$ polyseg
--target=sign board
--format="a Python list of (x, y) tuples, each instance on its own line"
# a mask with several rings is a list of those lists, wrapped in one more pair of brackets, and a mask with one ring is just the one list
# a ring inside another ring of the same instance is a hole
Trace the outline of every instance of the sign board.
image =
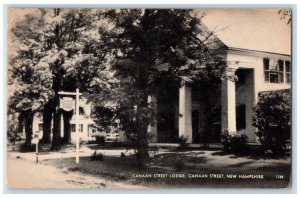
[(32, 144), (38, 144), (39, 142), (39, 138), (33, 138), (31, 141)]
[(69, 97), (63, 97), (61, 98), (60, 99), (60, 108), (66, 111), (70, 111), (73, 110), (75, 105), (74, 106), (74, 102), (73, 98)]
[(38, 136), (39, 139), (42, 139), (43, 135), (43, 133), (39, 131)]

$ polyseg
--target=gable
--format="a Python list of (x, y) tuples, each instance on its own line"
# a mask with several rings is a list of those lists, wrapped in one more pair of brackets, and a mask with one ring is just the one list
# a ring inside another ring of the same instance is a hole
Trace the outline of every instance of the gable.
[(230, 8), (226, 9), (222, 8), (223, 9), (199, 9), (198, 12), (203, 12), (207, 15), (201, 20), (208, 29), (215, 32), (215, 36), (226, 46), (229, 48), (245, 49), (250, 50), (290, 55), (291, 53), (291, 26), (282, 21), (278, 13), (279, 9), (256, 9), (258, 8), (236, 9)]

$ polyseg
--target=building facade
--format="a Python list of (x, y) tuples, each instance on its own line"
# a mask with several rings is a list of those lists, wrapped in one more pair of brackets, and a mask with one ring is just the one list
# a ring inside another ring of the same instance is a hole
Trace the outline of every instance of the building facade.
[[(99, 129), (90, 116), (91, 112), (91, 104), (89, 103), (82, 97), (80, 100), (79, 105), (79, 121), (78, 126), (79, 136), (82, 141), (86, 141), (93, 140), (93, 136), (99, 132)], [(70, 123), (70, 141), (74, 143), (76, 140), (76, 136), (75, 134), (76, 130), (75, 107), (75, 99), (70, 97), (61, 97), (60, 104), (60, 133), (61, 137), (64, 137), (64, 127), (65, 119), (69, 119), (70, 120), (65, 120)], [(42, 115), (38, 113), (37, 112), (34, 116), (33, 123), (32, 127), (33, 133), (38, 133), (41, 140), (42, 137), (43, 131), (43, 122)], [(72, 115), (70, 119), (66, 117), (64, 117), (62, 111), (66, 111), (71, 113)], [(53, 122), (52, 120), (52, 124), (53, 126)]]
[[(291, 56), (287, 54), (283, 54), (227, 47), (224, 54), (228, 64), (228, 68), (226, 72), (231, 72), (237, 76), (237, 80), (223, 79), (220, 93), (213, 98), (207, 98), (207, 100), (212, 100), (212, 114), (210, 130), (206, 131), (205, 126), (207, 121), (206, 106), (197, 98), (201, 93), (193, 88), (193, 82), (189, 81), (188, 77), (182, 79), (182, 86), (178, 89), (169, 94), (170, 98), (166, 97), (166, 92), (163, 97), (153, 95), (148, 97), (148, 102), (151, 103), (155, 113), (155, 121), (147, 128), (150, 135), (150, 142), (165, 143), (177, 142), (178, 137), (183, 136), (188, 138), (187, 143), (217, 143), (221, 141), (220, 135), (221, 131), (226, 129), (233, 134), (236, 130), (243, 131), (248, 138), (248, 143), (255, 143), (259, 141), (255, 134), (256, 130), (252, 125), (252, 121), (254, 114), (253, 108), (256, 104), (258, 99), (258, 94), (263, 91), (267, 91), (285, 89), (291, 89)], [(90, 104), (85, 104), (85, 102), (81, 102), (81, 108), (79, 119), (79, 132), (81, 140), (86, 141), (92, 140), (94, 135), (100, 132), (98, 128), (90, 117)], [(34, 115), (33, 132), (38, 132), (42, 133), (42, 118), (38, 115)], [(71, 129), (71, 141), (75, 142), (75, 115), (70, 119)], [(123, 142), (128, 141), (124, 132), (120, 131), (118, 135), (118, 141)], [(63, 137), (64, 129), (63, 120), (63, 116), (61, 116), (61, 136)], [(165, 109), (166, 103), (170, 107)]]
[[(188, 138), (187, 143), (216, 143), (221, 141), (220, 135), (221, 131), (227, 129), (231, 134), (238, 130), (243, 132), (248, 138), (248, 143), (255, 143), (259, 141), (255, 134), (256, 130), (252, 123), (254, 112), (253, 108), (256, 104), (258, 99), (258, 94), (263, 91), (286, 89), (291, 89), (291, 55), (227, 47), (224, 50), (225, 57), (228, 64), (227, 72), (237, 75), (237, 80), (226, 79), (222, 79), (221, 92), (213, 98), (207, 98), (207, 100), (213, 100), (213, 105), (210, 107), (215, 111), (210, 118), (212, 123), (209, 129), (204, 128), (207, 120), (205, 112), (206, 105), (198, 99), (199, 95), (199, 90), (193, 89), (193, 82), (189, 82), (188, 78), (182, 78), (183, 84), (173, 96), (179, 98), (173, 102), (173, 112), (166, 116), (162, 115), (167, 113), (161, 110), (164, 102), (157, 96), (149, 96), (149, 102), (152, 103), (158, 117), (157, 121), (150, 126), (148, 131), (151, 132), (152, 142), (172, 142), (172, 137), (178, 137), (183, 136)], [(166, 119), (173, 120), (166, 123)]]

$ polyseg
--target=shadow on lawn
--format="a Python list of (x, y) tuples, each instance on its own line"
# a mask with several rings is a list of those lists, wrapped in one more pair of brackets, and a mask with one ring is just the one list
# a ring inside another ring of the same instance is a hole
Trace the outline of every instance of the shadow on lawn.
[[(235, 187), (247, 185), (250, 187), (275, 186), (273, 175), (274, 170), (285, 175), (287, 179), (281, 182), (280, 186), (286, 186), (288, 183), (288, 176), (289, 170), (286, 164), (274, 163), (271, 168), (269, 165), (261, 167), (256, 167), (252, 170), (242, 168), (256, 162), (250, 160), (246, 162), (245, 161), (230, 165), (222, 164), (222, 166), (214, 166), (208, 165), (210, 160), (212, 160), (214, 157), (209, 156), (210, 152), (196, 151), (186, 151), (184, 152), (161, 153), (150, 158), (145, 162), (146, 166), (144, 170), (138, 169), (135, 156), (131, 155), (109, 156), (103, 155), (103, 160), (97, 161), (92, 160), (91, 157), (81, 157), (79, 165), (75, 165), (75, 158), (53, 159), (45, 160), (44, 162), (55, 166), (68, 172), (78, 172), (115, 181), (120, 181), (133, 184), (139, 184), (149, 186), (165, 187), (169, 186), (176, 187), (190, 187), (194, 186), (201, 187), (207, 186), (214, 187)], [(219, 174), (253, 174), (253, 170), (257, 174), (263, 174), (267, 177), (261, 184), (255, 180), (233, 180), (202, 178), (187, 178), (183, 179), (167, 177), (168, 178), (154, 178), (153, 174), (165, 174), (172, 175), (185, 174), (186, 177), (189, 174), (200, 175), (214, 173)], [(227, 154), (222, 151), (218, 151), (212, 153), (216, 158), (220, 155), (231, 155), (227, 157), (238, 157), (231, 154)], [(153, 177), (143, 177), (149, 174)]]
[(248, 165), (253, 164), (253, 161), (246, 161), (248, 162), (243, 162), (231, 165), (227, 166), (229, 167), (234, 168), (240, 168)]
[(217, 156), (229, 156), (229, 158), (236, 159), (236, 158), (245, 157), (249, 159), (257, 160), (264, 159), (262, 160), (275, 159), (285, 159), (289, 158), (285, 155), (280, 155), (272, 153), (264, 152), (266, 151), (262, 148), (250, 148), (247, 150), (245, 150), (241, 152), (226, 152), (222, 150), (213, 153), (210, 155)]
[(155, 168), (158, 170), (165, 170), (178, 172), (186, 170), (196, 170), (200, 167), (205, 167), (209, 160), (205, 155), (204, 157), (204, 152), (181, 152), (179, 153), (171, 153), (159, 154), (154, 157), (154, 158), (150, 159), (148, 165), (147, 163), (147, 168), (151, 168), (149, 169)]

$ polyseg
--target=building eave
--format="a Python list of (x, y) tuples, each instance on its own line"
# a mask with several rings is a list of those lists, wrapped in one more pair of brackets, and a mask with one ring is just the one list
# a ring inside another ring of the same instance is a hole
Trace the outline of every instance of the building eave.
[(237, 51), (244, 52), (248, 52), (260, 54), (262, 55), (263, 54), (269, 54), (283, 56), (289, 57), (292, 55), (288, 54), (280, 53), (265, 51), (257, 50), (247, 49), (241, 48), (231, 47), (227, 47), (227, 50)]

